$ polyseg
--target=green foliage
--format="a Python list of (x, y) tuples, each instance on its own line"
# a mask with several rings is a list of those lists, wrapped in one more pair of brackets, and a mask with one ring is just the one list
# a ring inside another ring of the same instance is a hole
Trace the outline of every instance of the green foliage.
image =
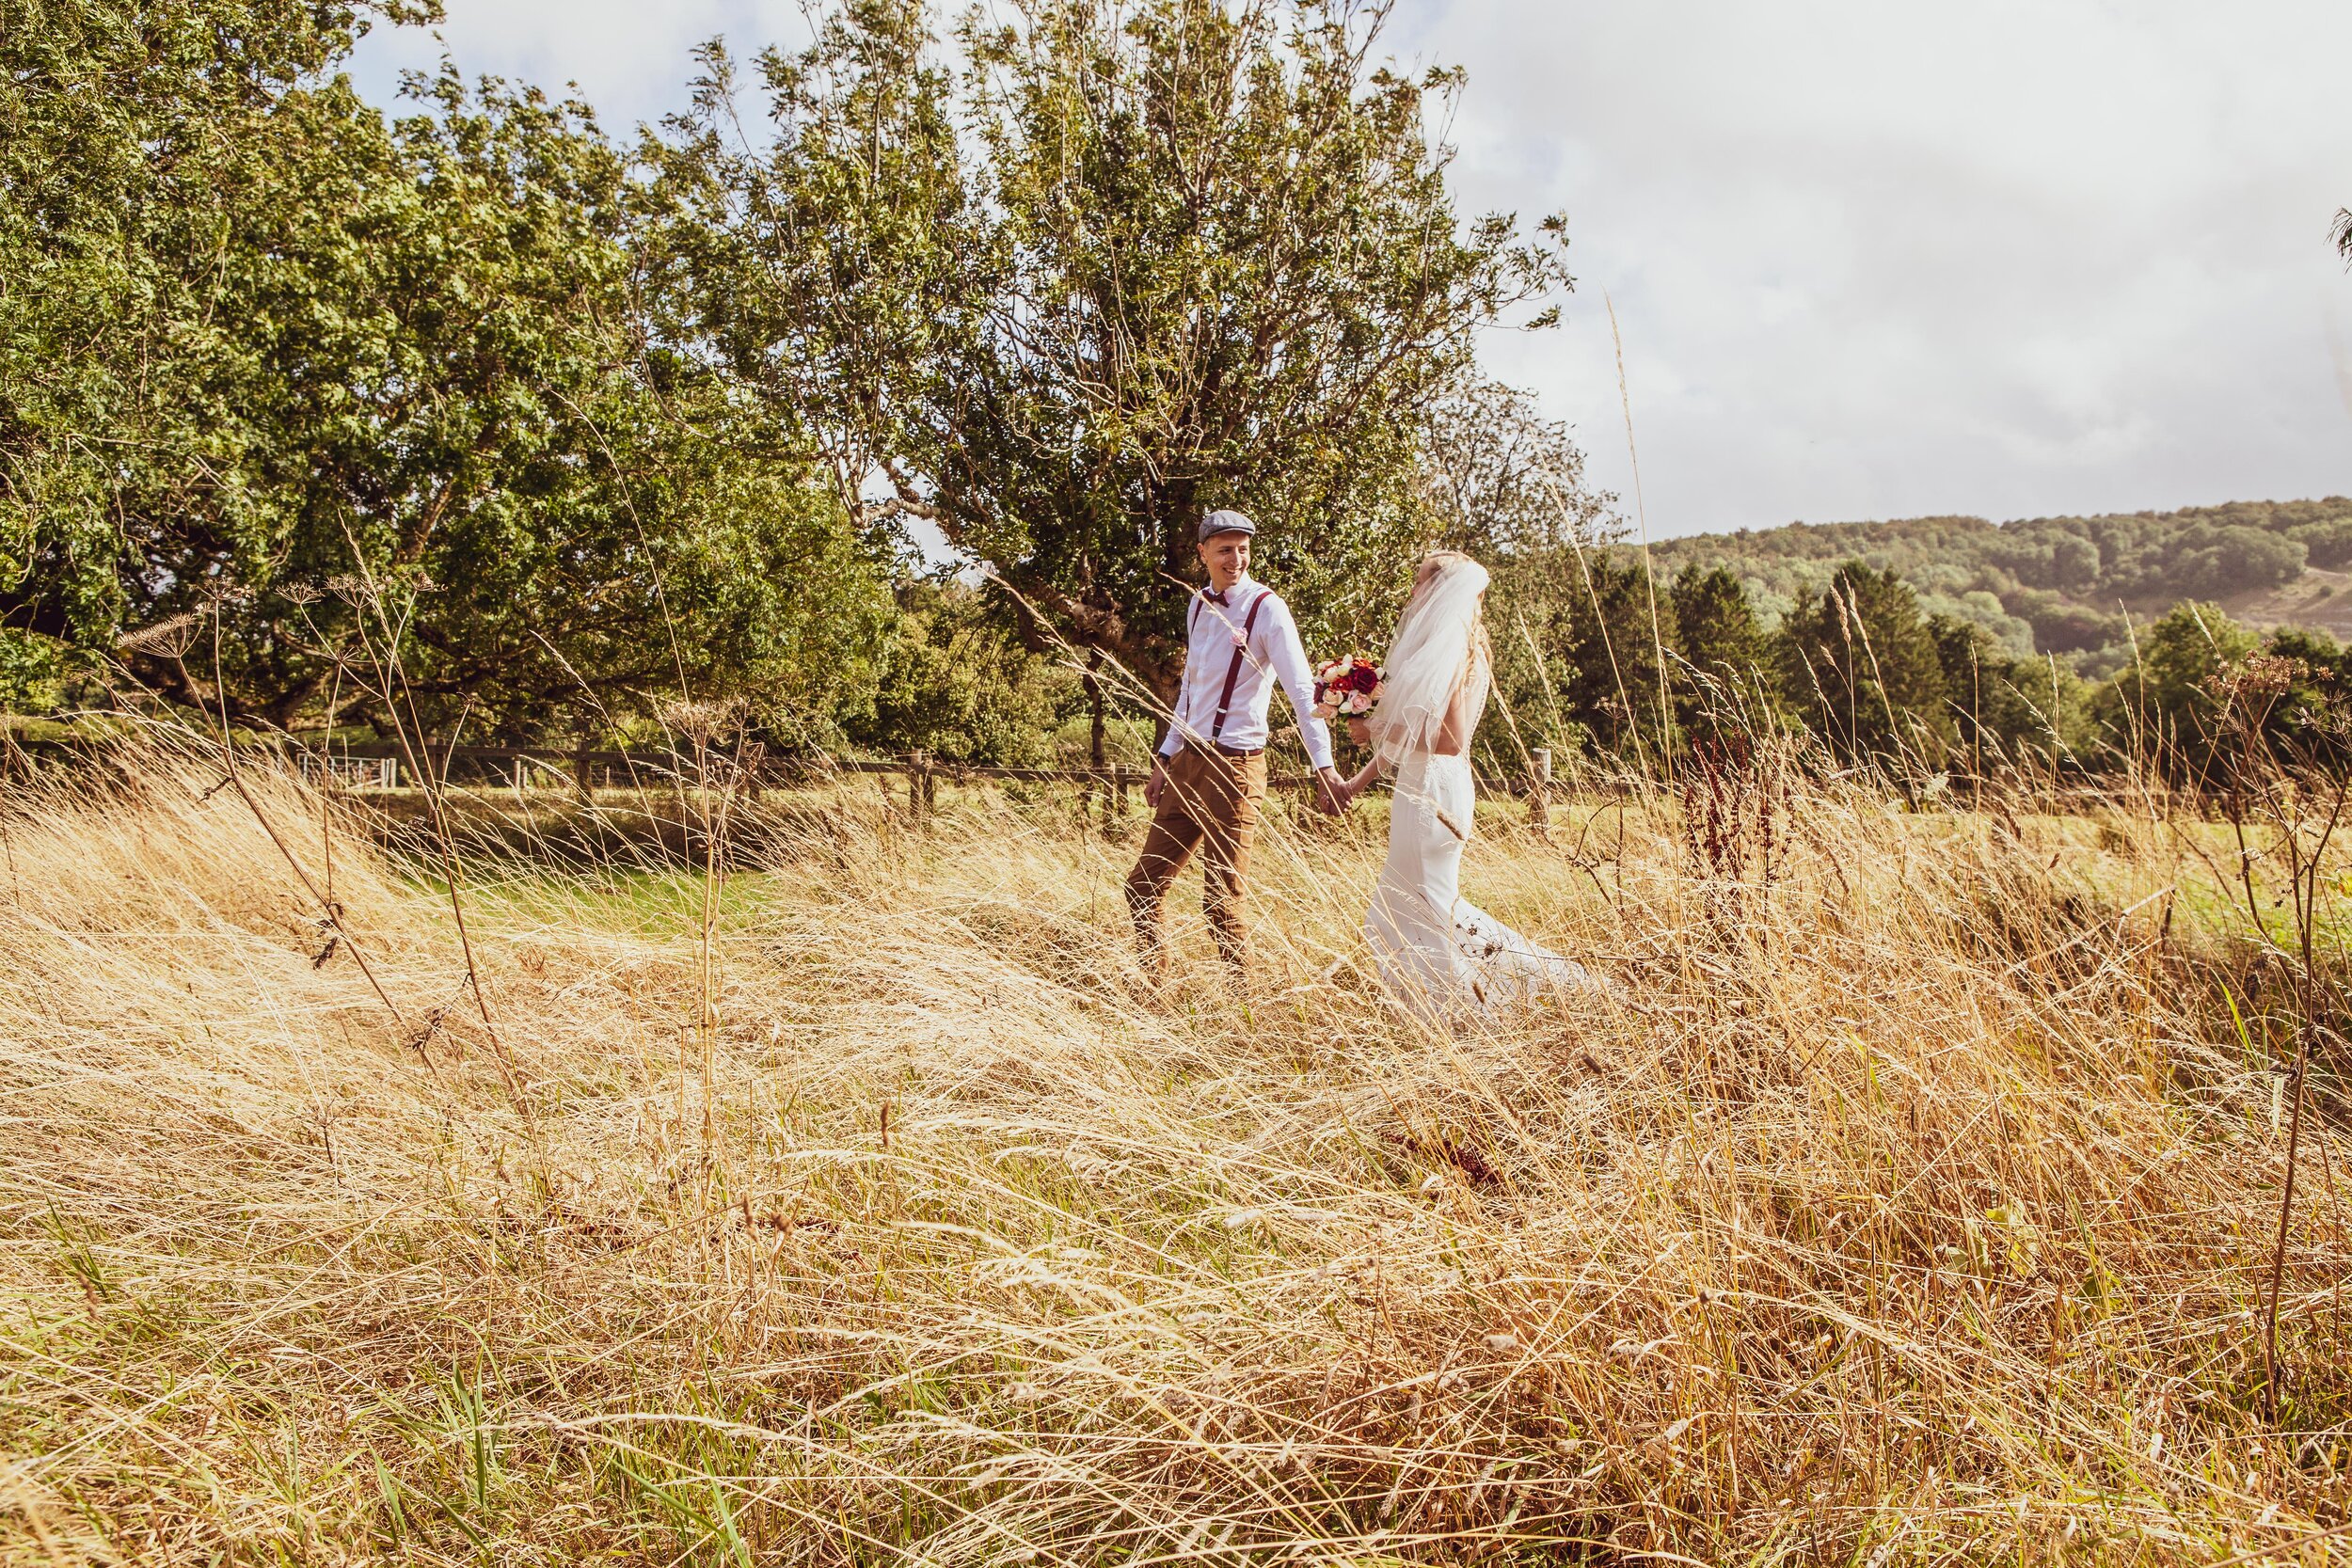
[(1673, 582), (1669, 597), (1679, 654), (1675, 681), (1677, 717), (1684, 732), (1703, 733), (1743, 721), (1751, 724), (1763, 716), (1758, 706), (1769, 702), (1767, 685), (1759, 676), (1771, 664), (1766, 636), (1738, 578), (1726, 567), (1702, 568), (1694, 562), (1684, 566)]
[(2258, 640), (2214, 604), (2194, 602), (2178, 605), (2137, 639), (2137, 657), (2102, 695), (2099, 714), (2111, 731), (2126, 736), (2136, 750), (2180, 759), (2186, 765), (2201, 765), (2221, 733), (2219, 705), (2214, 682), (2227, 668), (2255, 651)]
[(1073, 1), (1012, 7), (1005, 24), (971, 24), (969, 100), (986, 161), (992, 261), (969, 352), (949, 355), (926, 390), (902, 457), (951, 541), (993, 567), (1062, 635), (1118, 657), (1164, 696), (1172, 692), (1182, 656), (1184, 597), (1168, 580), (1195, 576), (1194, 526), (1204, 508), (1235, 505), (1260, 521), (1259, 563), (1299, 610), (1311, 637), (1394, 607), (1406, 585), (1406, 564), (1433, 529), (1419, 500), (1418, 435), (1428, 408), (1462, 385), (1475, 327), (1569, 282), (1552, 246), (1519, 245), (1507, 216), (1458, 222), (1445, 183), (1447, 150), (1430, 138), (1457, 78), (1440, 71), (1415, 80), (1368, 63), (1380, 13), (1330, 3), (1233, 8), (1206, 0)]
[(1944, 672), (1936, 640), (1921, 616), (1915, 593), (1898, 577), (1857, 561), (1840, 566), (1819, 599), (1803, 588), (1783, 624), (1782, 673), (1785, 697), (1803, 721), (1842, 755), (1858, 758), (1930, 760), (1940, 754), (1951, 733)]
[(2352, 766), (2352, 653), (2323, 633), (2286, 626), (2260, 638), (2208, 603), (2179, 606), (2141, 636), (2138, 657), (2098, 695), (2101, 717), (2123, 745), (2174, 777), (2207, 783), (2227, 778), (2246, 737), (2249, 706), (2259, 710), (2259, 732), (2282, 759), (2338, 769)]
[(2295, 525), (2288, 530), (2288, 537), (2305, 547), (2309, 564), (2328, 569), (2340, 568), (2352, 562), (2352, 515), (2323, 521)]
[(2140, 657), (2097, 694), (2097, 708), (2116, 745), (2172, 777), (2207, 784), (2228, 779), (2247, 744), (2249, 720), (2281, 759), (2337, 770), (2352, 765), (2352, 654), (2323, 633), (2281, 627), (2260, 639), (2212, 605), (2179, 606), (2140, 639)]
[(869, 713), (848, 719), (845, 735), (854, 745), (894, 754), (920, 749), (950, 761), (991, 765), (1054, 766), (1068, 760), (1056, 754), (1055, 731), (1079, 705), (1078, 674), (1067, 666), (1021, 649), (977, 591), (959, 583), (914, 578), (899, 588), (898, 621)]
[[(871, 525), (931, 509), (908, 483), (878, 504), (861, 499), (869, 475), (901, 476), (907, 429), (922, 417), (922, 400), (948, 359), (973, 352), (975, 325), (999, 263), (958, 144), (951, 78), (927, 56), (932, 43), (927, 0), (850, 0), (821, 15), (812, 45), (796, 55), (771, 48), (756, 55), (755, 87), (721, 42), (705, 45), (691, 109), (641, 149), (646, 168), (644, 255), (647, 291), (660, 336), (683, 355), (723, 365), (738, 393), (740, 416), (764, 422), (776, 441), (819, 451), (840, 499)], [(752, 128), (759, 120), (774, 129), (761, 140)]]
[(379, 11), (347, 5), (200, 0), (129, 8), (88, 0), (0, 0), (0, 616), (48, 634), (104, 639), (143, 587), (121, 536), (156, 517), (245, 510), (250, 504), (233, 470), (247, 432), (218, 366), (226, 339), (243, 325), (233, 302), (218, 299), (217, 274), (231, 260), (252, 182), (296, 160), (278, 124), (278, 104), (314, 84)]
[(68, 661), (66, 646), (56, 640), (0, 626), (0, 714), (47, 715), (56, 711), (63, 702)]
[[(471, 704), (493, 733), (524, 734), (568, 708), (614, 717), (669, 694), (739, 693), (776, 726), (828, 713), (885, 621), (877, 566), (793, 454), (739, 427), (721, 384), (672, 356), (640, 370), (628, 337), (630, 245), (627, 163), (582, 113), (487, 85), (477, 99), (449, 73), (430, 85), (437, 115), (408, 119), (379, 139), (367, 114), (348, 115), (339, 179), (315, 177), (260, 206), (291, 218), (286, 234), (256, 233), (254, 253), (293, 253), (308, 262), (256, 280), (269, 324), (247, 402), (275, 417), (252, 448), (274, 467), (252, 488), (284, 508), (265, 560), (239, 563), (278, 702), (296, 701), (326, 676), (320, 652), (346, 652), (370, 607), (333, 595), (301, 619), (308, 645), (287, 646), (279, 578), (314, 581), (358, 571), (382, 583), (413, 577), (439, 587), (416, 598), (403, 683), (433, 728)], [(172, 578), (200, 582), (212, 562), (189, 561)]]
[(1501, 557), (1486, 610), (1496, 651), (1496, 691), (1516, 721), (1518, 737), (1505, 736), (1502, 713), (1489, 716), (1478, 740), (1493, 756), (1515, 757), (1518, 744), (1572, 747), (1583, 741), (1629, 759), (1658, 755), (1671, 727), (1671, 700), (1661, 712), (1661, 685), (1677, 648), (1674, 601), (1663, 584), (1653, 586), (1638, 550), (1574, 546)]
[(433, 111), (390, 123), (331, 71), (361, 24), (353, 9), (178, 0), (132, 12), (51, 8), (43, 26), (0, 28), (20, 137), (0, 166), (0, 274), (32, 279), (0, 302), (0, 610), (11, 622), (102, 647), (119, 630), (201, 617), (189, 659), (149, 640), (129, 644), (136, 673), (170, 695), (282, 724), (324, 711), (447, 731), (468, 714), (474, 733), (519, 738), (558, 723), (612, 726), (685, 690), (746, 698), (771, 728), (808, 729), (859, 696), (888, 616), (883, 548), (850, 527), (802, 449), (742, 419), (726, 385), (694, 359), (648, 341), (633, 320), (640, 215), (629, 162), (583, 110), (493, 82), (469, 94), (453, 70), (410, 87)]
[(2053, 752), (2061, 763), (2077, 765), (2102, 749), (2103, 738), (2090, 718), (2093, 688), (2071, 668), (2051, 657), (2017, 658), (1978, 622), (1936, 614), (1928, 623), (1936, 645), (1946, 704), (1954, 733), (1953, 760), (1972, 774), (1985, 774), (2006, 762), (2038, 772), (2051, 766)]
[(2280, 627), (2265, 639), (2263, 652), (2280, 662), (2277, 669), (2285, 681), (2283, 692), (2269, 710), (2265, 725), (2281, 757), (2312, 760), (2338, 768), (2352, 765), (2352, 650), (2341, 646), (2325, 633)]

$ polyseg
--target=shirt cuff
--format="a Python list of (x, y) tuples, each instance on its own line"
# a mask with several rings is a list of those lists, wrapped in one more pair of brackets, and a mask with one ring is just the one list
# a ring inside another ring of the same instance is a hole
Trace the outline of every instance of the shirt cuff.
[(1300, 729), (1311, 765), (1318, 770), (1334, 767), (1332, 744), (1327, 725), (1319, 719), (1309, 718), (1300, 723)]

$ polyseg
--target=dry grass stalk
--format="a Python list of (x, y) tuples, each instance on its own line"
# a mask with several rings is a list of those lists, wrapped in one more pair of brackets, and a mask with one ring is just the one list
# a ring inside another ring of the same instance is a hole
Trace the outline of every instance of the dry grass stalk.
[[(1193, 928), (1191, 967), (1164, 996), (1136, 985), (1116, 887), (1125, 847), (1081, 831), (1065, 800), (951, 793), (928, 836), (907, 832), (867, 785), (732, 806), (771, 863), (717, 890), (715, 861), (473, 871), (472, 944), (535, 1112), (527, 1131), (464, 997), (466, 960), (429, 880), (373, 844), (348, 807), (257, 770), (250, 786), (297, 858), (331, 844), (341, 918), (405, 1012), (437, 1018), (440, 1075), (427, 1076), (357, 968), (321, 948), (314, 900), (199, 752), (163, 747), (113, 774), (47, 775), (5, 801), (19, 897), (0, 913), (0, 1032), (5, 1032), (6, 1529), (27, 1560), (414, 1561), (1444, 1561), (1545, 1554), (1549, 1543), (1714, 1562), (2224, 1559), (2318, 1551), (2345, 1509), (2341, 1210), (2306, 1205), (2282, 1253), (2280, 1421), (2264, 1422), (2258, 1315), (2283, 1157), (2263, 1032), (2291, 1026), (2295, 987), (2240, 974), (2228, 894), (2139, 820), (1912, 816), (1861, 788), (1789, 784), (1773, 877), (1740, 895), (1751, 942), (1722, 941), (1672, 803), (1620, 805), (1616, 855), (1576, 875), (1500, 815), (1467, 872), (1481, 903), (1612, 973), (1617, 991), (1487, 1036), (1431, 1038), (1391, 1017), (1354, 974), (1356, 917), (1377, 863), (1377, 821), (1283, 824), (1265, 855), (1256, 989), (1234, 997)], [(2346, 1153), (2316, 1062), (2304, 1159)]]

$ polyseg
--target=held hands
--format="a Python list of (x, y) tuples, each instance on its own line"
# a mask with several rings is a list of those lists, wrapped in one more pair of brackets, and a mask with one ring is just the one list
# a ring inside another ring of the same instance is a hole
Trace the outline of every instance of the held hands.
[[(1376, 777), (1376, 761), (1352, 779), (1344, 779), (1331, 767), (1317, 771), (1316, 808), (1327, 815), (1341, 816), (1351, 810), (1355, 800)], [(1344, 721), (1349, 736), (1359, 746), (1369, 745), (1371, 738), (1370, 725), (1365, 716), (1350, 714)], [(1335, 705), (1328, 708), (1320, 705), (1313, 711), (1328, 722), (1339, 718)]]
[(1319, 811), (1330, 816), (1343, 815), (1352, 804), (1353, 795), (1348, 784), (1332, 768), (1327, 767), (1316, 770), (1316, 804)]

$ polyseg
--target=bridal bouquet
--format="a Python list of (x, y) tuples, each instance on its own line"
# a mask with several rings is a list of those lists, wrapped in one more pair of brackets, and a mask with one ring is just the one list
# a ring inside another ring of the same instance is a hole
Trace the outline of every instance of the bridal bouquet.
[(1383, 670), (1364, 654), (1353, 654), (1323, 664), (1316, 670), (1315, 691), (1316, 714), (1327, 720), (1331, 718), (1361, 719), (1373, 710), (1382, 689)]

